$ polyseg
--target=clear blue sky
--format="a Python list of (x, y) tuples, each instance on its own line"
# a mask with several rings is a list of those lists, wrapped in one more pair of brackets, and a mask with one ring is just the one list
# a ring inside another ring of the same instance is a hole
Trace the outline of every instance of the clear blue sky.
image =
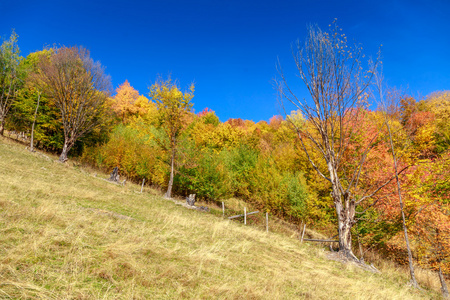
[[(196, 85), (194, 108), (197, 112), (206, 107), (213, 109), (222, 121), (232, 118), (250, 119), (255, 121), (267, 120), (279, 111), (271, 81), (276, 75), (276, 62), (278, 56), (284, 68), (293, 74), (293, 62), (290, 51), (291, 43), (306, 36), (306, 25), (314, 23), (325, 29), (336, 17), (339, 25), (350, 39), (361, 43), (367, 55), (375, 56), (378, 48), (382, 44), (384, 74), (390, 85), (401, 86), (415, 96), (425, 96), (433, 91), (450, 89), (450, 0), (408, 1), (326, 1), (322, 0), (294, 1), (197, 0), (189, 1), (162, 0), (156, 1), (100, 1), (0, 0), (0, 36), (8, 38), (13, 27), (19, 36), (19, 46), (24, 56), (52, 45), (81, 45), (89, 49), (93, 58), (100, 61), (111, 76), (115, 88), (127, 79), (142, 94), (148, 95), (148, 86), (156, 79), (158, 74), (165, 76), (170, 73), (178, 79), (182, 88), (187, 87), (193, 80)], [(300, 87), (298, 93), (304, 93)]]

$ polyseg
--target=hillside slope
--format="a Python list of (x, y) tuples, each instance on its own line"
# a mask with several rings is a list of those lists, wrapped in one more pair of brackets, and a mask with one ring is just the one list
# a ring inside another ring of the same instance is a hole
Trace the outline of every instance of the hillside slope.
[(328, 260), (322, 250), (288, 237), (255, 229), (208, 214), (186, 209), (151, 193), (138, 193), (140, 186), (128, 184), (124, 187), (109, 183), (78, 167), (59, 163), (38, 153), (30, 153), (20, 146), (0, 137), (0, 298), (23, 299), (195, 299), (423, 299), (438, 298), (438, 294), (414, 291), (404, 283), (408, 280), (401, 275), (375, 274)]

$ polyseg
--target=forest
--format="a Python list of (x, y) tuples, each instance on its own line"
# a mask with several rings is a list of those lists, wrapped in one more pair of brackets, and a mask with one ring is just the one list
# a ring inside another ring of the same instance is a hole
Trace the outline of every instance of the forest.
[[(350, 45), (345, 37), (333, 27), (327, 32), (311, 26), (307, 40), (293, 47), (295, 64), (300, 75), (296, 83), (285, 77), (280, 64), (274, 86), (285, 114), (273, 116), (268, 122), (234, 119), (221, 122), (214, 110), (213, 99), (209, 108), (194, 110), (195, 84), (184, 87), (175, 78), (161, 76), (149, 85), (149, 91), (137, 91), (128, 80), (113, 89), (103, 66), (92, 58), (88, 50), (82, 47), (52, 47), (21, 56), (16, 32), (2, 41), (0, 59), (0, 134), (20, 139), (34, 149), (58, 154), (62, 163), (72, 159), (105, 171), (118, 167), (122, 178), (138, 183), (145, 179), (146, 184), (165, 192), (166, 197), (183, 197), (193, 193), (205, 202), (220, 203), (221, 199), (239, 198), (296, 226), (304, 224), (329, 236), (339, 236), (339, 249), (354, 258), (358, 247), (375, 250), (400, 264), (418, 264), (437, 272), (444, 286), (450, 275), (450, 91), (437, 91), (419, 99), (397, 88), (385, 86), (380, 59), (363, 64), (364, 56), (360, 48)], [(291, 87), (296, 84), (306, 85), (311, 98), (304, 100), (297, 97)]]

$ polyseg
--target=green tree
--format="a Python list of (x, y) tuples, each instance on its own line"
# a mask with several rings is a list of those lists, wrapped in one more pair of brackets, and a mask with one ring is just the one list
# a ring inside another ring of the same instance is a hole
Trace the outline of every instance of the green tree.
[(13, 31), (8, 41), (5, 39), (0, 47), (0, 135), (3, 135), (6, 118), (11, 107), (16, 98), (16, 93), (21, 82), (20, 77), (21, 76), (20, 63), (22, 59), (19, 48), (17, 44), (17, 34)]
[[(24, 81), (16, 95), (16, 101), (12, 104), (11, 111), (7, 119), (7, 128), (18, 131), (29, 131), (32, 126), (37, 105), (37, 100), (42, 90), (34, 83), (32, 74), (39, 72), (38, 65), (41, 57), (49, 58), (52, 54), (52, 50), (41, 50), (29, 54), (26, 58), (21, 61), (21, 67), (25, 74), (23, 78)], [(44, 148), (49, 151), (54, 151), (62, 148), (64, 140), (62, 132), (62, 127), (60, 123), (59, 110), (45, 95), (41, 95), (40, 100), (39, 109), (36, 116), (36, 120), (34, 136), (37, 147)]]
[(194, 84), (191, 84), (189, 90), (183, 93), (179, 88), (176, 82), (173, 82), (169, 77), (166, 81), (160, 78), (150, 87), (150, 96), (156, 103), (158, 111), (160, 124), (165, 134), (166, 138), (165, 140), (160, 140), (159, 143), (169, 154), (170, 158), (170, 177), (166, 194), (166, 198), (171, 198), (174, 175), (174, 166), (177, 154), (179, 143), (179, 139), (185, 124), (185, 119), (191, 109), (193, 104), (190, 102), (194, 95)]

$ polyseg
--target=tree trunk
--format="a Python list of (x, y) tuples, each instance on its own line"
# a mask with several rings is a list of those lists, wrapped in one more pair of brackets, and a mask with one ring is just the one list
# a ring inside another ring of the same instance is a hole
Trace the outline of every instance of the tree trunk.
[(355, 222), (355, 209), (356, 205), (354, 201), (350, 197), (350, 193), (342, 194), (339, 180), (333, 159), (330, 159), (328, 163), (328, 169), (330, 176), (332, 186), (332, 190), (331, 195), (333, 199), (335, 206), (338, 222), (339, 248), (339, 252), (349, 259), (358, 260), (356, 256), (352, 253), (352, 242), (351, 229)]
[(448, 289), (440, 266), (439, 267), (439, 276), (441, 284), (441, 289), (444, 299), (450, 299), (450, 297)]
[(355, 210), (355, 202), (348, 199), (348, 196), (344, 196), (345, 207), (342, 205), (341, 198), (335, 199), (335, 204), (338, 220), (339, 247), (339, 251), (346, 257), (353, 260), (357, 260), (357, 257), (353, 254), (352, 249), (352, 242), (351, 229), (354, 224)]
[[(401, 213), (402, 217), (402, 222), (405, 240), (406, 246), (407, 246), (408, 260), (411, 279), (411, 282), (414, 287), (418, 288), (419, 286), (415, 277), (415, 272), (413, 264), (412, 252), (410, 246), (408, 235), (407, 231), (406, 220), (403, 208), (403, 204), (404, 203), (400, 202)], [(400, 200), (401, 202), (401, 198), (400, 196)]]
[(110, 175), (109, 181), (117, 182), (118, 184), (119, 180), (120, 176), (119, 177), (118, 171), (118, 167), (115, 167)]
[(413, 259), (409, 241), (407, 228), (406, 223), (406, 219), (404, 211), (404, 205), (402, 200), (402, 196), (401, 187), (398, 175), (397, 156), (396, 158), (395, 150), (393, 142), (392, 134), (386, 114), (384, 116), (385, 120), (385, 124), (387, 127), (389, 135), (390, 148), (391, 148), (394, 165), (395, 176), (397, 185), (397, 190), (399, 198), (399, 204), (401, 212), (403, 230), (404, 232), (404, 236), (407, 249), (409, 270), (410, 270), (411, 282), (414, 287), (418, 288), (419, 286), (415, 277), (415, 272), (413, 264)]
[(3, 136), (4, 134), (4, 119), (2, 119), (4, 118), (0, 119), (0, 135)]
[(355, 256), (352, 251), (351, 247), (352, 243), (351, 230), (352, 225), (349, 219), (345, 219), (339, 218), (339, 251), (345, 256), (349, 258), (355, 258)]
[(59, 158), (59, 160), (61, 163), (65, 163), (68, 159), (67, 156), (69, 151), (73, 145), (73, 142), (72, 142), (65, 140), (63, 148)]
[(34, 119), (32, 125), (31, 133), (30, 150), (32, 152), (34, 152), (34, 130), (37, 116), (37, 112), (39, 107), (40, 98), (40, 94), (39, 92), (38, 97), (37, 104), (34, 116)]
[(170, 199), (171, 197), (173, 183), (174, 175), (174, 167), (175, 153), (175, 149), (172, 149), (171, 160), (171, 169), (170, 178), (168, 186), (168, 189), (165, 195), (165, 197)]

